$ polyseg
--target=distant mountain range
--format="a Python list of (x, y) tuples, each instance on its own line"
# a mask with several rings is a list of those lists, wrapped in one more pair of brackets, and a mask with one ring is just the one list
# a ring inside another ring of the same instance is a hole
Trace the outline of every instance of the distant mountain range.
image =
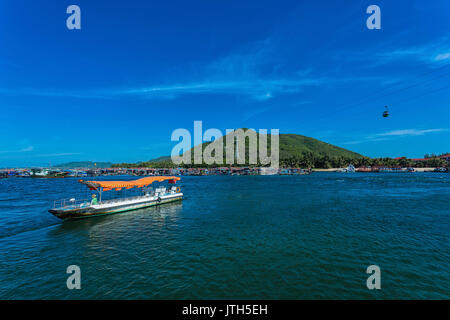
[(77, 168), (108, 168), (112, 166), (112, 162), (101, 162), (83, 161), (80, 161), (76, 162), (69, 162), (56, 165), (52, 167), (64, 169)]

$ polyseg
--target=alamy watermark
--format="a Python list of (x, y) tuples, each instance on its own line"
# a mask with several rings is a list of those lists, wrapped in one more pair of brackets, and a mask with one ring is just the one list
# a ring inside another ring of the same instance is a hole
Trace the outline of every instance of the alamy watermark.
[(81, 28), (81, 10), (79, 6), (77, 5), (71, 5), (67, 7), (66, 12), (68, 14), (72, 14), (67, 18), (66, 23), (66, 25), (69, 30), (73, 30), (75, 29), (80, 30)]
[(376, 29), (381, 29), (381, 10), (379, 6), (375, 5), (371, 5), (367, 8), (366, 12), (367, 14), (371, 14), (368, 18), (366, 22), (366, 24), (367, 28), (371, 30)]
[[(66, 10), (66, 13), (71, 15), (66, 19), (66, 25), (69, 30), (81, 30), (81, 8), (77, 5), (69, 5)], [(376, 29), (381, 29), (381, 10), (379, 6), (375, 5), (371, 5), (366, 8), (366, 13), (371, 15), (366, 19), (366, 24), (367, 28), (371, 30)]]
[(369, 265), (366, 271), (367, 274), (371, 274), (368, 278), (366, 282), (366, 285), (369, 290), (377, 289), (381, 289), (381, 271), (379, 266), (375, 265)]
[(67, 288), (71, 290), (76, 289), (81, 289), (81, 270), (79, 266), (75, 265), (71, 265), (67, 267), (66, 272), (66, 273), (71, 275), (67, 278), (66, 284)]
[[(279, 169), (279, 129), (271, 129), (269, 135), (267, 129), (259, 129), (258, 131), (251, 129), (226, 129), (225, 137), (219, 129), (213, 128), (206, 130), (203, 134), (202, 121), (194, 121), (194, 136), (193, 143), (194, 147), (192, 147), (192, 136), (189, 130), (181, 128), (174, 130), (171, 136), (171, 141), (181, 141), (172, 149), (171, 158), (173, 163), (178, 164), (184, 164), (231, 165), (236, 164), (241, 165), (245, 164), (254, 165), (268, 166)], [(270, 140), (270, 151), (268, 147), (268, 140)], [(203, 142), (209, 142), (204, 148)]]

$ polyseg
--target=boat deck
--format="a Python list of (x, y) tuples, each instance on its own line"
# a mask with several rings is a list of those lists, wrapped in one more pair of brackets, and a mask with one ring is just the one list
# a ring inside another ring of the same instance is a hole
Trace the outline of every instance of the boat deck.
[(95, 205), (91, 205), (88, 201), (79, 203), (73, 205), (69, 204), (65, 206), (54, 208), (48, 211), (60, 219), (82, 218), (86, 217), (110, 214), (139, 209), (171, 202), (182, 200), (183, 193), (179, 192), (169, 192), (169, 193), (157, 195), (146, 195), (127, 198), (115, 199), (103, 201)]

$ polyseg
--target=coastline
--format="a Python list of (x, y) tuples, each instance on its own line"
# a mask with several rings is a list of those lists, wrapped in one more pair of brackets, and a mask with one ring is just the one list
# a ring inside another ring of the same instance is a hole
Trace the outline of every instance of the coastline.
[[(419, 168), (414, 168), (415, 172), (432, 172), (437, 168), (433, 167), (423, 167)], [(327, 169), (312, 169), (312, 172), (333, 172), (343, 169), (341, 168), (331, 168)]]

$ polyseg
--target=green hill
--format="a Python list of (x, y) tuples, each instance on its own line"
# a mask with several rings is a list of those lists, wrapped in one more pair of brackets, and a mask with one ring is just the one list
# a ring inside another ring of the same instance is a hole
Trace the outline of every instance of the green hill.
[(295, 156), (299, 156), (311, 153), (316, 156), (340, 157), (353, 158), (363, 158), (363, 156), (359, 154), (346, 149), (335, 146), (319, 140), (301, 135), (295, 134), (280, 134), (279, 142), (280, 146), (280, 159)]
[(280, 134), (280, 167), (287, 167), (320, 168), (338, 168), (347, 166), (352, 163), (354, 164), (363, 165), (368, 158), (349, 150), (342, 148), (333, 145), (313, 138), (295, 134)]
[[(280, 134), (279, 138), (280, 166), (285, 167), (313, 167), (320, 168), (341, 167), (346, 166), (351, 163), (360, 161), (367, 158), (357, 153), (323, 142), (316, 139), (296, 134)], [(140, 162), (135, 164), (119, 164), (113, 165), (119, 167), (177, 167), (171, 161), (170, 157), (166, 156), (144, 162)], [(209, 144), (224, 140), (224, 164), (212, 165), (213, 166), (226, 166), (225, 157), (226, 138), (222, 137), (214, 142), (206, 142), (201, 145), (195, 147), (196, 148), (200, 147), (204, 150)], [(183, 167), (204, 167), (209, 165), (201, 164), (193, 165), (180, 165)], [(248, 165), (248, 139), (246, 139), (245, 149), (247, 157), (245, 165)], [(270, 136), (269, 134), (267, 145), (270, 153)], [(194, 147), (189, 151), (193, 160)], [(260, 135), (257, 132), (257, 138), (259, 142)], [(243, 129), (245, 132), (249, 129)]]
[[(343, 148), (338, 147), (316, 139), (296, 134), (279, 134), (279, 148), (280, 166), (285, 167), (316, 167), (325, 168), (346, 166), (349, 164), (365, 157), (359, 154)], [(245, 144), (246, 154), (246, 165), (248, 165), (249, 144), (247, 138)], [(225, 160), (226, 137), (222, 137), (216, 141), (223, 140), (224, 146), (224, 164)], [(270, 153), (271, 139), (270, 134), (267, 138), (268, 153)], [(202, 144), (203, 151), (206, 146), (213, 142), (207, 142)], [(256, 135), (259, 147), (259, 140), (261, 136), (258, 132)], [(190, 150), (193, 158), (194, 148)], [(243, 128), (244, 132), (250, 129)], [(199, 146), (194, 147), (198, 148)]]

